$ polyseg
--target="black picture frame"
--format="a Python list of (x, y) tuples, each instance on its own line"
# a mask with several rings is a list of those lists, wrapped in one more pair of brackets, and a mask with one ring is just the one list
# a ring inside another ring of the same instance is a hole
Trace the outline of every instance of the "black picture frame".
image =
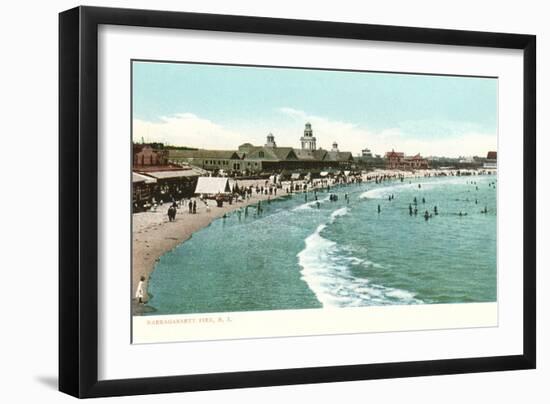
[[(313, 383), (524, 369), (533, 369), (536, 365), (536, 59), (536, 37), (532, 35), (463, 31), (302, 20), (110, 8), (78, 7), (59, 14), (59, 314), (59, 391), (78, 397), (97, 397)], [(523, 204), (523, 355), (506, 356), (288, 369), (98, 381), (98, 136), (98, 28), (100, 24), (316, 37), (464, 46), (518, 49), (523, 51), (523, 154)]]

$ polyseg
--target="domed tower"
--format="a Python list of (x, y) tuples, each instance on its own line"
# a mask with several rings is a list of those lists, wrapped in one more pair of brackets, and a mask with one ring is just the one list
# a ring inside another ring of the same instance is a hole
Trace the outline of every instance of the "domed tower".
[(265, 145), (265, 147), (276, 148), (276, 144), (275, 142), (274, 135), (271, 133), (270, 132), (267, 136), (267, 141)]
[(339, 151), (338, 149), (338, 145), (336, 141), (334, 141), (332, 145), (332, 147), (331, 151), (333, 152), (337, 152)]
[(300, 139), (301, 143), (301, 146), (302, 150), (312, 150), (310, 151), (316, 150), (316, 139), (317, 138), (313, 137), (313, 132), (311, 127), (311, 123), (307, 122), (305, 125), (304, 134)]

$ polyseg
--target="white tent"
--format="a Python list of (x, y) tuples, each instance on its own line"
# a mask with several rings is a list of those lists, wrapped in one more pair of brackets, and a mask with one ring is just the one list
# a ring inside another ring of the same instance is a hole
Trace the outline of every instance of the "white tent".
[(296, 180), (300, 179), (300, 173), (293, 173), (291, 174), (291, 178), (292, 180)]
[(155, 183), (158, 181), (154, 178), (150, 178), (152, 177), (144, 175), (134, 172), (132, 172), (132, 182), (135, 183)]
[(203, 194), (210, 195), (228, 193), (232, 192), (234, 186), (234, 182), (228, 178), (222, 177), (199, 177), (197, 183), (195, 194)]

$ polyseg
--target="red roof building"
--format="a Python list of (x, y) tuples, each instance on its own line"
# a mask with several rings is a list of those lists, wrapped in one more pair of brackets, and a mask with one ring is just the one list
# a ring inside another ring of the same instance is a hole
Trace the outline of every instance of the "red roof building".
[(165, 150), (154, 149), (151, 145), (145, 144), (133, 144), (133, 168), (148, 166), (162, 166), (168, 164), (168, 152)]
[(406, 156), (401, 152), (396, 152), (393, 150), (390, 152), (386, 152), (385, 156), (387, 169), (399, 169), (408, 170), (421, 169), (425, 169), (429, 168), (427, 159), (423, 158), (419, 153), (413, 156)]
[(404, 157), (404, 153), (402, 152), (395, 152), (392, 148), (392, 152), (386, 152), (385, 156), (386, 162), (386, 168), (389, 169), (397, 169), (401, 167), (403, 162)]

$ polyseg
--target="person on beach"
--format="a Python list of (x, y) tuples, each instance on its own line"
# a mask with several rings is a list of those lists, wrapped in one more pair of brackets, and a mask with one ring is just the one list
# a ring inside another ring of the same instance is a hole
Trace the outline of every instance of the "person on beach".
[(422, 199), (422, 203), (425, 204), (425, 201), (426, 203), (424, 196)]
[(138, 301), (139, 304), (143, 304), (144, 292), (144, 285), (145, 277), (143, 276), (141, 276), (137, 286), (136, 292), (135, 296)]
[(434, 206), (434, 214), (437, 215), (438, 215), (438, 211), (437, 206)]
[(194, 214), (196, 214), (196, 208), (197, 210), (196, 201), (197, 200), (193, 201), (192, 212)]
[(379, 215), (381, 212), (381, 208), (379, 204), (378, 203), (377, 211)]
[(413, 214), (413, 209), (411, 204), (409, 204), (409, 215), (412, 216)]
[(193, 202), (191, 200), (191, 198), (188, 204), (189, 213), (192, 213), (193, 206)]
[(417, 205), (417, 199), (415, 196), (413, 200), (414, 205)]
[(244, 212), (245, 219), (247, 216), (248, 218), (248, 206), (246, 206)]
[(170, 222), (175, 221), (176, 212), (176, 208), (174, 206), (170, 206), (170, 207), (167, 212), (168, 217)]

